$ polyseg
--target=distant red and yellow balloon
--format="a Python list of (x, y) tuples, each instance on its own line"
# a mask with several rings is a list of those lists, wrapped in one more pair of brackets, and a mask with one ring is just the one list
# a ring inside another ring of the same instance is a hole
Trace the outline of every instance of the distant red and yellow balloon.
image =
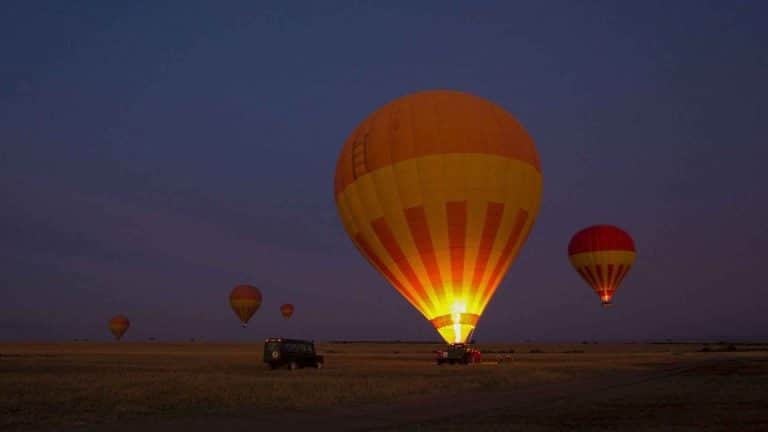
[(633, 264), (636, 256), (634, 241), (628, 233), (617, 227), (610, 225), (596, 225), (584, 229), (576, 233), (572, 238), (568, 247), (568, 254), (571, 263), (584, 280), (590, 285), (600, 298), (604, 306), (610, 305), (615, 292)]
[(533, 142), (518, 121), (498, 105), (469, 94), (452, 91), (425, 91), (394, 100), (373, 113), (356, 128), (346, 142), (338, 159), (335, 178), (335, 198), (343, 225), (360, 252), (436, 329), (447, 342), (465, 342), (474, 330), (482, 313), (530, 232), (540, 206), (542, 179), (539, 157)]
[(294, 306), (291, 304), (285, 304), (281, 305), (280, 310), (282, 316), (287, 319), (291, 317), (294, 311)]
[(108, 324), (110, 332), (112, 333), (116, 340), (120, 340), (123, 336), (130, 326), (130, 322), (126, 316), (122, 315), (118, 315), (112, 318), (111, 318)]
[(259, 308), (262, 302), (262, 296), (260, 291), (254, 286), (242, 284), (235, 287), (231, 292), (229, 296), (230, 305), (233, 310), (241, 322), (243, 327), (246, 327), (249, 320)]

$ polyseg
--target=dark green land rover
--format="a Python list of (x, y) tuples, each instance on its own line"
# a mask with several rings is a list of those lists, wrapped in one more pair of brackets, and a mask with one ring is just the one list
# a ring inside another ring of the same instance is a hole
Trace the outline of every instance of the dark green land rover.
[(265, 363), (272, 369), (276, 369), (287, 365), (291, 370), (306, 367), (322, 368), (324, 360), (322, 355), (317, 355), (315, 351), (314, 342), (310, 341), (279, 338), (268, 338), (265, 342), (263, 358)]

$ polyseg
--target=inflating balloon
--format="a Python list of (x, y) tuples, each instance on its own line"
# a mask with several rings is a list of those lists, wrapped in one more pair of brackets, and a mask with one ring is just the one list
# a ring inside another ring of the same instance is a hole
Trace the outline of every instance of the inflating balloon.
[(246, 327), (249, 320), (258, 309), (260, 307), (262, 300), (262, 296), (260, 292), (256, 287), (249, 285), (237, 285), (231, 292), (229, 297), (230, 305), (233, 310), (240, 320), (243, 327)]
[(634, 262), (636, 254), (634, 242), (630, 235), (618, 227), (607, 225), (596, 225), (584, 229), (576, 233), (572, 238), (568, 247), (568, 254), (571, 263), (584, 280), (590, 285), (600, 298), (603, 305), (607, 306), (611, 304), (612, 297)]
[(110, 332), (112, 333), (116, 340), (120, 340), (130, 326), (130, 322), (126, 316), (122, 315), (117, 315), (110, 320), (108, 324)]
[(530, 232), (539, 208), (542, 186), (540, 162), (534, 143), (517, 120), (502, 108), (482, 98), (454, 91), (425, 91), (400, 98), (375, 111), (355, 129), (344, 145), (337, 163), (335, 178), (335, 198), (343, 225), (360, 252), (436, 329), (448, 343), (465, 342), (475, 328), (482, 313)]

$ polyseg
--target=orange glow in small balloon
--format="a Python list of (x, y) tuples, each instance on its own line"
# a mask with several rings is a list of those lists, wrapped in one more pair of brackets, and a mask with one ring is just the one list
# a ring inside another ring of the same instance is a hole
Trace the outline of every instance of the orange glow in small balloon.
[(110, 332), (112, 333), (116, 340), (120, 340), (123, 336), (130, 326), (130, 322), (126, 316), (122, 315), (118, 315), (109, 320), (108, 324)]
[(627, 274), (635, 260), (636, 252), (634, 241), (628, 233), (618, 227), (610, 225), (596, 225), (584, 229), (576, 233), (572, 238), (568, 247), (568, 253), (571, 264), (585, 281), (590, 285), (600, 298), (604, 306), (610, 305), (615, 292)]
[(248, 322), (254, 314), (259, 308), (262, 302), (262, 296), (259, 290), (254, 286), (242, 284), (235, 287), (230, 293), (229, 298), (230, 306), (241, 321), (243, 327), (246, 327)]
[(291, 317), (294, 311), (294, 306), (291, 304), (284, 304), (280, 306), (280, 311), (282, 315), (286, 319)]

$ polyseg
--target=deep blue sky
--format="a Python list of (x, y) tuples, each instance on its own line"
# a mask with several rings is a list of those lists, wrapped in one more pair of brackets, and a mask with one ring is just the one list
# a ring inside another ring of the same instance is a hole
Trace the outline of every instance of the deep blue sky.
[[(134, 321), (126, 340), (162, 339), (257, 340), (268, 335), (292, 335), (320, 339), (438, 339), (432, 327), (362, 259), (340, 226), (333, 198), (332, 179), (337, 155), (346, 136), (367, 114), (392, 99), (417, 90), (447, 88), (470, 92), (497, 102), (518, 117), (535, 140), (541, 156), (545, 185), (541, 212), (526, 246), (488, 307), (476, 335), (479, 340), (768, 339), (768, 294), (764, 277), (768, 253), (768, 25), (768, 3), (728, 1), (656, 2), (425, 2), (114, 2), (4, 1), (0, 8), (0, 340), (107, 340), (106, 320), (122, 312)], [(594, 223), (615, 223), (633, 233), (640, 254), (608, 312), (567, 263), (566, 246), (572, 232)], [(229, 289), (242, 281), (260, 286), (266, 300), (247, 331), (241, 331), (226, 301)], [(276, 310), (283, 301), (296, 304), (294, 320), (284, 323)]]

